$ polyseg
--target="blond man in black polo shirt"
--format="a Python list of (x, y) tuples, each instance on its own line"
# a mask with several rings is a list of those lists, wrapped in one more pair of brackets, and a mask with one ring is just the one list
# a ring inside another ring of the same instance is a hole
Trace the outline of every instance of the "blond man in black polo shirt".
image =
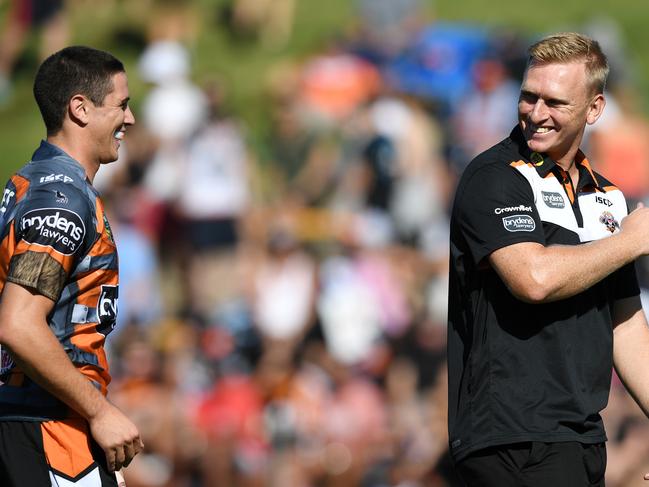
[(603, 485), (606, 464), (605, 433), (600, 412), (606, 406), (613, 366), (644, 412), (649, 412), (649, 329), (641, 305), (633, 260), (649, 252), (649, 208), (639, 208), (628, 215), (623, 193), (591, 168), (587, 158), (579, 149), (586, 124), (595, 124), (605, 107), (604, 90), (609, 64), (596, 41), (577, 33), (551, 35), (532, 45), (518, 104), (519, 124), (505, 140), (475, 158), (464, 173), (458, 187), (452, 214), (448, 344), (449, 374), (449, 430), (451, 451), (460, 474), (469, 486), (562, 486)]

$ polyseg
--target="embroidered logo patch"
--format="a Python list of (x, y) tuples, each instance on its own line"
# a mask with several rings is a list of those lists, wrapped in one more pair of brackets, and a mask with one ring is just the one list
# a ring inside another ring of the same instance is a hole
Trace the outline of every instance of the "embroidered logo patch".
[(105, 214), (104, 213), (103, 218), (106, 233), (111, 242), (115, 243), (113, 233), (111, 227), (107, 218)]
[(604, 224), (609, 232), (613, 233), (621, 227), (611, 212), (606, 211), (600, 215), (599, 221)]
[(55, 198), (57, 203), (66, 204), (68, 204), (69, 201), (67, 196), (59, 190), (55, 190), (54, 192), (55, 194)]
[(530, 159), (533, 164), (538, 167), (542, 166), (544, 162), (544, 158), (541, 154), (537, 152), (533, 152), (530, 157)]
[(510, 232), (522, 232), (520, 231), (529, 232), (534, 231), (536, 227), (535, 220), (531, 216), (527, 215), (513, 215), (506, 217), (502, 218), (503, 224), (506, 230)]
[(31, 244), (36, 244), (50, 247), (64, 255), (72, 255), (82, 243), (85, 236), (85, 225), (78, 214), (70, 210), (58, 208), (44, 208), (30, 211), (25, 214), (20, 221), (20, 230), (24, 241)]
[(542, 198), (545, 205), (551, 208), (556, 209), (561, 209), (565, 207), (565, 201), (563, 197), (560, 193), (554, 192), (550, 192), (542, 191)]

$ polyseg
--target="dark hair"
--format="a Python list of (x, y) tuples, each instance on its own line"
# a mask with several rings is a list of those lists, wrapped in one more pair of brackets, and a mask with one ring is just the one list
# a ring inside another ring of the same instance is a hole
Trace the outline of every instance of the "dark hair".
[(49, 135), (57, 134), (61, 129), (69, 101), (74, 95), (79, 94), (86, 96), (97, 106), (102, 106), (105, 96), (113, 90), (112, 76), (117, 73), (125, 71), (123, 64), (110, 53), (85, 46), (72, 46), (63, 49), (51, 55), (42, 63), (35, 77), (33, 92)]

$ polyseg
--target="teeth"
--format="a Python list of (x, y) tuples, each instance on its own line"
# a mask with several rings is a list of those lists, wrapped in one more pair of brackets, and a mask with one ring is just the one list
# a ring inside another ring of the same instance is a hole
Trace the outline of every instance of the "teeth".
[(539, 127), (534, 131), (537, 133), (546, 133), (550, 131), (550, 129), (549, 128)]
[(122, 140), (124, 136), (124, 131), (116, 131), (114, 135), (114, 139), (115, 138), (119, 140)]

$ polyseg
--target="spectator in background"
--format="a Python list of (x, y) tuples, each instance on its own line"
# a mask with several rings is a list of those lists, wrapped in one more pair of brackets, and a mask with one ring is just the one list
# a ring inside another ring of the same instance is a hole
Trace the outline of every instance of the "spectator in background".
[(310, 254), (304, 250), (297, 240), (293, 230), (278, 223), (276, 218), (269, 231), (266, 250), (259, 253), (258, 258), (252, 258), (249, 264), (250, 269), (249, 298), (255, 326), (265, 342), (264, 350), (279, 353), (280, 348), (287, 363), (291, 361), (296, 347), (302, 340), (313, 324), (315, 316), (315, 302), (317, 294), (317, 286), (316, 263)]
[(472, 69), (473, 89), (459, 103), (456, 111), (450, 121), (451, 136), (453, 139), (451, 151), (451, 163), (453, 168), (458, 175), (462, 173), (467, 162), (502, 139), (504, 134), (517, 122), (516, 105), (519, 93), (519, 83), (510, 77), (503, 59), (498, 54), (492, 52), (490, 56), (482, 58), (476, 62)]
[(649, 122), (646, 117), (640, 113), (638, 99), (630, 87), (621, 85), (608, 95), (616, 100), (617, 112), (594, 126), (590, 130), (588, 142), (590, 151), (593, 155), (594, 168), (610, 177), (632, 202), (646, 201), (649, 196)]
[(183, 247), (183, 254), (175, 254), (179, 261), (181, 274), (185, 282), (183, 306), (187, 312), (205, 320), (211, 314), (221, 298), (226, 298), (228, 293), (224, 286), (211, 286), (209, 282), (234, 282), (223, 277), (233, 272), (233, 252), (238, 241), (238, 224), (248, 206), (250, 197), (248, 152), (241, 128), (238, 123), (223, 114), (221, 87), (216, 84), (201, 90), (189, 80), (189, 59), (187, 51), (178, 42), (162, 41), (149, 46), (141, 58), (141, 70), (147, 79), (155, 81), (157, 85), (146, 98), (143, 112), (145, 124), (158, 139), (158, 147), (144, 181), (151, 192), (166, 206), (176, 230), (173, 241)]
[[(225, 115), (223, 110), (222, 87), (217, 85), (204, 88), (209, 112), (208, 118), (186, 142), (184, 159), (181, 165), (181, 178), (175, 183), (178, 193), (174, 203), (174, 210), (187, 245), (186, 273), (189, 309), (201, 316), (209, 316), (220, 303), (238, 294), (241, 290), (228, 276), (236, 275), (236, 250), (241, 237), (241, 225), (251, 202), (251, 188), (250, 155), (242, 127), (236, 120)], [(220, 286), (213, 286), (216, 281)]]
[(262, 45), (276, 48), (285, 46), (292, 36), (295, 7), (295, 0), (231, 0), (224, 8), (226, 24), (230, 31), (237, 40), (242, 39), (246, 40), (251, 39), (258, 40)]
[(422, 27), (423, 7), (421, 0), (357, 0), (355, 4), (358, 30), (351, 45), (351, 51), (381, 68), (405, 50)]
[(67, 15), (65, 11), (65, 0), (11, 0), (9, 10), (6, 16), (0, 40), (0, 105), (7, 103), (11, 94), (11, 80), (13, 69), (18, 58), (25, 47), (30, 33), (39, 30), (41, 35), (39, 53), (40, 60), (45, 59), (48, 55), (62, 48), (66, 45), (69, 35)]

